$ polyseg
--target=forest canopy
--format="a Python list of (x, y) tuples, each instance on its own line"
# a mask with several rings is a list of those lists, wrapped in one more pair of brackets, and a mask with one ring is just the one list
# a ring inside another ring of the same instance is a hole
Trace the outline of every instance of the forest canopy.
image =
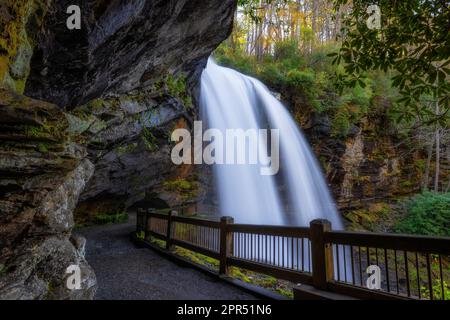
[(450, 21), (448, 1), (436, 0), (419, 0), (403, 1), (381, 0), (239, 0), (235, 20), (234, 30), (230, 38), (217, 50), (215, 55), (219, 62), (260, 79), (275, 91), (287, 91), (299, 93), (302, 106), (327, 116), (331, 121), (333, 137), (343, 139), (369, 118), (386, 119), (386, 132), (394, 132), (399, 146), (407, 146), (408, 153), (420, 152), (426, 154), (422, 186), (445, 192), (450, 190), (450, 182), (442, 169), (449, 162), (450, 126), (449, 96), (450, 90)]
[[(365, 83), (359, 79), (366, 71), (379, 69), (384, 71), (393, 70), (392, 85), (400, 89), (401, 98), (404, 108), (402, 117), (413, 118), (417, 115), (422, 116), (430, 115), (445, 124), (445, 116), (449, 112), (450, 94), (450, 2), (441, 0), (415, 0), (403, 1), (381, 0), (377, 1), (359, 0), (336, 0), (336, 10), (340, 11), (351, 3), (352, 7), (351, 12), (344, 17), (341, 32), (342, 45), (335, 61), (339, 63), (342, 59), (345, 63), (345, 67), (347, 84)], [(374, 3), (379, 6), (380, 14), (380, 28), (368, 28), (367, 22), (372, 14), (367, 8)], [(425, 95), (435, 103), (434, 113), (422, 100)]]
[[(296, 42), (300, 50), (311, 52), (315, 47), (332, 43), (336, 43), (340, 47), (329, 55), (335, 57), (334, 63), (342, 64), (345, 72), (336, 72), (337, 85), (343, 87), (365, 86), (364, 78), (370, 70), (380, 70), (391, 73), (392, 86), (399, 89), (399, 120), (413, 121), (418, 118), (423, 122), (430, 123), (439, 121), (441, 126), (448, 125), (448, 117), (450, 102), (450, 10), (448, 1), (438, 0), (419, 0), (403, 1), (381, 0), (329, 0), (239, 0), (240, 15), (249, 21), (237, 27), (242, 31), (247, 30), (246, 38), (231, 38), (232, 45), (236, 47), (236, 42), (245, 43), (247, 52), (261, 59), (264, 54), (273, 53), (277, 42), (289, 40)], [(370, 28), (368, 23), (373, 17), (375, 13), (380, 15), (378, 28)], [(370, 8), (377, 5), (377, 12)]]

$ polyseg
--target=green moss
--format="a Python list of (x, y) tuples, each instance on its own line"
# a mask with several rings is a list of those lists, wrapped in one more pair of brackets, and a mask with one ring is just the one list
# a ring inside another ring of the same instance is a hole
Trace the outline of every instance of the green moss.
[(290, 298), (293, 298), (293, 290), (291, 289), (287, 289), (280, 287), (278, 288), (276, 288), (276, 292), (277, 292), (282, 295), (286, 296)]
[(51, 139), (51, 138), (56, 139), (64, 138), (65, 136), (64, 131), (65, 133), (65, 125), (64, 120), (56, 123), (45, 123), (40, 126), (26, 125), (20, 126), (26, 136), (34, 138), (38, 138)]
[(401, 187), (404, 188), (409, 188), (413, 186), (415, 184), (411, 181), (407, 180), (406, 181), (402, 181), (400, 184)]
[(154, 238), (155, 237), (150, 237), (149, 241), (153, 244), (154, 244), (162, 248), (165, 248), (166, 246), (166, 242), (162, 240)]
[(145, 238), (145, 232), (143, 231), (139, 231), (141, 232), (136, 232), (136, 237), (141, 240), (144, 240)]
[(164, 187), (165, 185), (168, 189), (175, 190), (179, 190), (186, 191), (194, 189), (194, 184), (186, 180), (182, 179), (178, 179), (176, 180), (168, 181), (164, 182)]
[(94, 116), (90, 115), (81, 115), (81, 117), (79, 117), (69, 114), (65, 114), (66, 118), (69, 124), (69, 126), (67, 130), (70, 134), (79, 135), (87, 131), (90, 127), (95, 121), (96, 119)]
[(0, 264), (0, 276), (5, 275), (7, 272), (7, 268), (4, 264)]
[(252, 282), (250, 278), (243, 272), (243, 270), (238, 268), (232, 267), (231, 269), (230, 276), (234, 278), (240, 279), (242, 281), (247, 283), (251, 283)]
[(164, 188), (168, 191), (171, 191), (176, 192), (182, 195), (182, 197), (186, 200), (195, 198), (198, 194), (198, 187), (199, 189), (198, 183), (194, 181), (190, 181), (186, 179), (177, 179), (173, 180), (168, 180), (163, 183)]
[(137, 147), (138, 146), (137, 143), (131, 143), (131, 144), (120, 146), (114, 149), (120, 155), (128, 154), (133, 152)]
[(216, 259), (197, 253), (194, 252), (180, 247), (175, 247), (175, 254), (179, 255), (195, 263), (206, 267), (214, 270), (218, 270), (219, 268), (219, 261)]
[(39, 152), (44, 153), (48, 153), (48, 148), (47, 144), (43, 143), (39, 143), (38, 146), (38, 148)]
[(177, 75), (169, 74), (163, 78), (155, 83), (155, 89), (165, 91), (170, 95), (174, 97), (179, 99), (183, 104), (186, 109), (191, 109), (193, 106), (192, 99), (188, 91), (186, 81), (186, 75), (182, 74)]
[(157, 151), (159, 148), (156, 137), (153, 134), (150, 129), (146, 128), (143, 124), (142, 135), (142, 140), (144, 143), (147, 149), (151, 152)]
[(103, 111), (105, 107), (106, 103), (107, 102), (103, 99), (99, 99), (101, 98), (97, 99), (96, 99), (89, 102), (88, 106), (92, 111), (94, 113)]
[(94, 223), (100, 225), (106, 224), (123, 223), (127, 221), (128, 221), (128, 213), (126, 212), (116, 211), (118, 212), (108, 213), (101, 213), (97, 214), (94, 218)]
[(35, 43), (35, 31), (41, 24), (47, 10), (46, 1), (34, 0), (35, 1), (19, 0), (7, 0), (2, 5), (4, 16), (0, 15), (0, 87), (5, 87), (19, 93), (23, 93), (29, 72), (29, 64)]
[(45, 133), (41, 127), (35, 126), (26, 126), (25, 129), (25, 133), (27, 136), (34, 137), (38, 137)]
[(378, 229), (380, 226), (380, 221), (386, 221), (391, 211), (390, 206), (386, 203), (380, 202), (371, 204), (368, 209), (363, 209), (353, 210), (346, 213), (344, 215), (347, 220), (351, 222), (351, 224), (347, 229), (354, 230), (360, 230), (379, 231)]

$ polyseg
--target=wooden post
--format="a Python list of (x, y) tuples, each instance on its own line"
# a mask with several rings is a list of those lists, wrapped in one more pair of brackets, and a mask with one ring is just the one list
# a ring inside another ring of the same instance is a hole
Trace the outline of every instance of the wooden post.
[(143, 231), (146, 229), (143, 230), (144, 226), (144, 213), (145, 215), (144, 209), (140, 208), (137, 209), (136, 222), (136, 233), (139, 234)]
[(332, 246), (324, 241), (324, 232), (331, 231), (331, 224), (328, 220), (320, 219), (310, 221), (311, 250), (312, 268), (313, 284), (317, 289), (326, 290), (328, 282), (332, 279), (334, 274)]
[(232, 233), (228, 231), (227, 226), (234, 223), (234, 219), (232, 217), (228, 217), (224, 216), (226, 217), (221, 217), (220, 222), (220, 263), (219, 274), (224, 275), (228, 274), (227, 258), (232, 254), (233, 245), (232, 240)]
[(149, 209), (145, 211), (144, 220), (144, 240), (148, 240), (149, 236), (148, 233), (149, 227), (149, 223), (150, 215), (153, 209)]
[(167, 225), (166, 244), (166, 250), (168, 250), (170, 251), (174, 249), (172, 245), (172, 242), (173, 236), (175, 233), (175, 225), (173, 225), (172, 217), (178, 215), (177, 211), (170, 211), (168, 215)]

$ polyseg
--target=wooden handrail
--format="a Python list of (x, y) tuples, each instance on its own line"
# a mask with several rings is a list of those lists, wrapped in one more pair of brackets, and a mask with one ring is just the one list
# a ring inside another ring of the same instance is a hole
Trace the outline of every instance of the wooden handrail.
[(233, 224), (228, 226), (228, 230), (232, 232), (236, 232), (254, 234), (261, 234), (273, 236), (299, 237), (309, 238), (310, 231), (309, 228), (301, 227), (278, 226), (264, 225), (237, 224)]
[(202, 226), (214, 228), (218, 228), (220, 227), (220, 223), (216, 221), (210, 220), (205, 220), (196, 218), (192, 218), (177, 216), (178, 217), (173, 217), (172, 221), (177, 222), (194, 225), (198, 226)]
[(324, 232), (324, 240), (329, 243), (367, 247), (383, 249), (399, 250), (406, 251), (450, 255), (450, 238), (442, 237), (418, 236), (399, 234), (366, 233), (341, 231)]

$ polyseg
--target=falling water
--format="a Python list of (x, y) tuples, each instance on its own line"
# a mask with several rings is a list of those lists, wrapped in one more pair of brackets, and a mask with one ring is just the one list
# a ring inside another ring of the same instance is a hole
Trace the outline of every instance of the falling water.
[(280, 171), (277, 175), (265, 176), (260, 174), (260, 165), (238, 165), (216, 164), (213, 169), (218, 193), (221, 214), (233, 216), (237, 223), (291, 225), (308, 226), (310, 221), (319, 218), (329, 219), (335, 229), (341, 229), (342, 225), (333, 201), (318, 163), (301, 131), (287, 110), (260, 81), (230, 69), (219, 66), (211, 59), (202, 75), (201, 88), (201, 118), (208, 128), (215, 128), (223, 132), (227, 129), (279, 129), (280, 143)]
[[(329, 220), (335, 230), (342, 229), (342, 224), (318, 163), (299, 127), (282, 103), (274, 97), (265, 85), (255, 79), (228, 68), (220, 67), (210, 58), (201, 78), (201, 118), (207, 128), (219, 130), (224, 137), (227, 129), (257, 130), (262, 129), (279, 129), (279, 144), (280, 172), (276, 175), (261, 175), (260, 164), (214, 164), (213, 169), (220, 206), (220, 214), (233, 216), (237, 223), (268, 225), (308, 226), (310, 221), (321, 218)], [(253, 244), (252, 252), (274, 250), (275, 256), (268, 258), (272, 264), (287, 267), (300, 260), (295, 267), (307, 271), (311, 271), (309, 258), (311, 247), (305, 242), (299, 252), (299, 244), (289, 243), (286, 238), (282, 239), (275, 237), (269, 237), (268, 244)], [(340, 266), (346, 265), (347, 276), (350, 280), (349, 252), (338, 253)], [(258, 142), (258, 147), (263, 149), (266, 157), (273, 151), (265, 140)], [(306, 260), (299, 259), (302, 251), (307, 256)], [(253, 256), (249, 259), (259, 260), (259, 256)], [(344, 278), (344, 271), (340, 270), (339, 275)], [(235, 242), (235, 252), (239, 251)], [(335, 267), (335, 277), (339, 271)], [(247, 154), (253, 151), (247, 149)], [(335, 255), (335, 266), (337, 260)]]

